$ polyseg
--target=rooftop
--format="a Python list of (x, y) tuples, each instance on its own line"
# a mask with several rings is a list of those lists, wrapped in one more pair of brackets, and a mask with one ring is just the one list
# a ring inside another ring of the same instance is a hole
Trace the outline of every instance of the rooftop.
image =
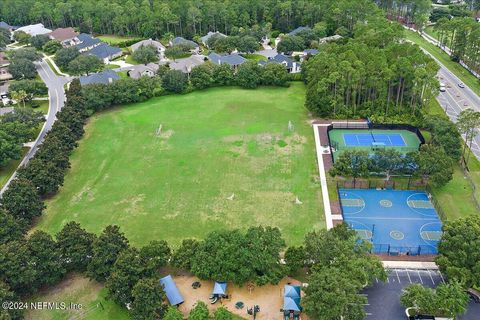
[(115, 71), (111, 70), (105, 70), (105, 71), (97, 73), (92, 74), (87, 76), (81, 76), (79, 79), (82, 86), (92, 84), (109, 84), (119, 79), (119, 77)]
[(117, 48), (118, 47), (113, 47), (105, 43), (101, 43), (101, 44), (93, 48), (86, 52), (84, 53), (96, 56), (101, 59), (109, 58), (116, 54), (121, 53), (121, 49)]
[(58, 28), (52, 31), (49, 35), (52, 38), (61, 42), (67, 40), (77, 37), (79, 35), (73, 28), (69, 27), (67, 28)]
[(311, 30), (310, 27), (307, 26), (303, 27), (305, 26), (300, 26), (288, 33), (289, 36), (293, 36), (299, 33), (299, 32)]
[(24, 26), (17, 29), (16, 31), (22, 31), (32, 36), (47, 34), (52, 32), (52, 30), (45, 28), (43, 24), (39, 23), (37, 24)]
[(228, 64), (233, 66), (237, 66), (242, 64), (248, 60), (238, 54), (221, 55), (211, 52), (208, 57), (212, 62), (213, 63), (218, 65), (223, 64)]
[(130, 46), (130, 49), (131, 47), (132, 51), (135, 51), (142, 46), (153, 46), (158, 49), (158, 48), (165, 49), (165, 46), (161, 43), (158, 41), (150, 39), (146, 39), (148, 40), (143, 40), (136, 43)]

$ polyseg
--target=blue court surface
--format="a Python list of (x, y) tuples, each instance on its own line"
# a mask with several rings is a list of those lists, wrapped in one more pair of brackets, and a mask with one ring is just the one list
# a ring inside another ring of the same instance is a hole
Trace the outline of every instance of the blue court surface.
[(343, 135), (344, 141), (346, 146), (350, 147), (355, 146), (365, 146), (380, 145), (385, 146), (402, 147), (407, 145), (405, 141), (400, 133), (344, 133)]
[(352, 229), (356, 230), (360, 238), (371, 241), (373, 245), (373, 252), (394, 255), (400, 255), (437, 254), (437, 245), (442, 233), (442, 224), (427, 194), (421, 191), (391, 190), (361, 189), (339, 189), (340, 197), (344, 220)]

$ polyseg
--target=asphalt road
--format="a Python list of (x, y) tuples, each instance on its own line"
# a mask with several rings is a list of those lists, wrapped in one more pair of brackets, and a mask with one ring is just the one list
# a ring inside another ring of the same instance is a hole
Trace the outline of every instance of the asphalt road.
[[(56, 114), (63, 106), (65, 102), (65, 96), (64, 85), (72, 79), (65, 77), (57, 76), (46, 62), (44, 60), (35, 63), (38, 73), (48, 88), (49, 100), (49, 110), (42, 128), (37, 138), (23, 159), (18, 168), (24, 167), (34, 155), (38, 149), (39, 146), (42, 142), (46, 134), (52, 127), (56, 119)], [(17, 175), (17, 171), (15, 171), (11, 178), (7, 182), (0, 191), (0, 197), (4, 192), (10, 183)]]
[[(405, 309), (400, 303), (400, 298), (403, 288), (413, 283), (418, 283), (427, 287), (434, 288), (445, 281), (440, 272), (436, 270), (421, 270), (391, 269), (388, 278), (386, 282), (376, 281), (373, 286), (363, 291), (368, 299), (368, 304), (364, 307), (367, 314), (366, 320), (406, 320)], [(475, 303), (471, 301), (468, 307), (467, 313), (459, 317), (458, 320), (480, 320), (480, 303)]]

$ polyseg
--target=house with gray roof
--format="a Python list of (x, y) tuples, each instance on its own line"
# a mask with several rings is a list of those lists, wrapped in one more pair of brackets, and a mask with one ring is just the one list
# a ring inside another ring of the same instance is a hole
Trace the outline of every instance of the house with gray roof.
[(128, 72), (127, 70), (127, 75), (133, 79), (137, 79), (143, 76), (154, 77), (159, 68), (159, 65), (154, 63), (149, 63), (145, 65), (135, 65), (129, 68)]
[(90, 34), (82, 33), (76, 37), (74, 41), (75, 43), (75, 48), (80, 52), (84, 52), (89, 50), (101, 44), (102, 43), (99, 39), (92, 37)]
[(28, 34), (33, 37), (34, 36), (46, 34), (48, 34), (52, 32), (52, 30), (45, 28), (43, 24), (42, 23), (38, 23), (38, 24), (29, 25), (17, 28), (15, 31), (15, 32), (22, 31)]
[(85, 52), (84, 54), (93, 55), (97, 57), (106, 64), (107, 64), (112, 60), (122, 55), (122, 52), (120, 48), (114, 47), (102, 42), (97, 46)]
[(16, 28), (17, 27), (11, 26), (7, 23), (3, 21), (0, 21), (0, 28), (6, 29), (10, 31), (11, 32), (15, 30)]
[(92, 74), (85, 76), (81, 76), (79, 79), (82, 86), (93, 84), (110, 84), (119, 79), (119, 77), (115, 71), (111, 70), (106, 70), (101, 72)]
[(209, 31), (205, 36), (201, 37), (201, 40), (204, 45), (208, 47), (207, 42), (208, 44), (208, 40), (212, 37), (220, 37), (222, 38), (227, 37), (226, 35), (218, 31), (214, 32)]
[(211, 62), (217, 65), (226, 64), (228, 64), (234, 68), (236, 68), (247, 61), (247, 59), (236, 53), (232, 54), (225, 55), (221, 55), (213, 52), (211, 53), (210, 53), (208, 57)]
[(205, 59), (206, 57), (202, 55), (193, 55), (187, 58), (177, 59), (175, 61), (171, 61), (169, 64), (170, 69), (182, 71), (183, 73), (190, 74), (191, 71), (193, 67), (200, 65), (204, 63), (205, 63)]
[(134, 52), (143, 46), (153, 46), (157, 51), (160, 60), (163, 59), (165, 50), (166, 49), (164, 45), (158, 41), (150, 39), (146, 39), (148, 40), (143, 40), (136, 43), (130, 46), (130, 51)]
[(264, 66), (269, 63), (278, 63), (284, 65), (288, 73), (297, 73), (301, 71), (301, 65), (300, 63), (285, 55), (281, 54), (278, 54), (274, 57), (268, 58), (268, 60), (267, 61), (261, 60), (257, 63), (260, 65)]
[(190, 47), (190, 52), (194, 53), (198, 53), (199, 51), (199, 46), (196, 42), (189, 40), (186, 39), (182, 37), (174, 37), (169, 43), (170, 46), (182, 45)]
[(325, 43), (332, 42), (339, 40), (343, 38), (341, 35), (335, 35), (331, 36), (322, 38), (319, 39), (319, 43), (321, 44)]
[(302, 26), (298, 27), (287, 34), (289, 36), (293, 36), (298, 34), (299, 33), (303, 31), (307, 31), (311, 30), (311, 28), (307, 26), (303, 27), (305, 26)]

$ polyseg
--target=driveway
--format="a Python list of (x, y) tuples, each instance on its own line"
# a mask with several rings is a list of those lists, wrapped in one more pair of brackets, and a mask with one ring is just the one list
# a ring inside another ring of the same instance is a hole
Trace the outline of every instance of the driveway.
[[(368, 304), (364, 307), (367, 314), (366, 320), (406, 320), (405, 311), (404, 307), (400, 303), (400, 298), (403, 288), (413, 283), (418, 283), (426, 287), (434, 288), (445, 281), (440, 272), (436, 270), (391, 269), (388, 278), (386, 282), (375, 281), (373, 286), (363, 291), (368, 299)], [(480, 319), (480, 304), (472, 301), (469, 305), (468, 312), (457, 319), (459, 320), (476, 320)]]

